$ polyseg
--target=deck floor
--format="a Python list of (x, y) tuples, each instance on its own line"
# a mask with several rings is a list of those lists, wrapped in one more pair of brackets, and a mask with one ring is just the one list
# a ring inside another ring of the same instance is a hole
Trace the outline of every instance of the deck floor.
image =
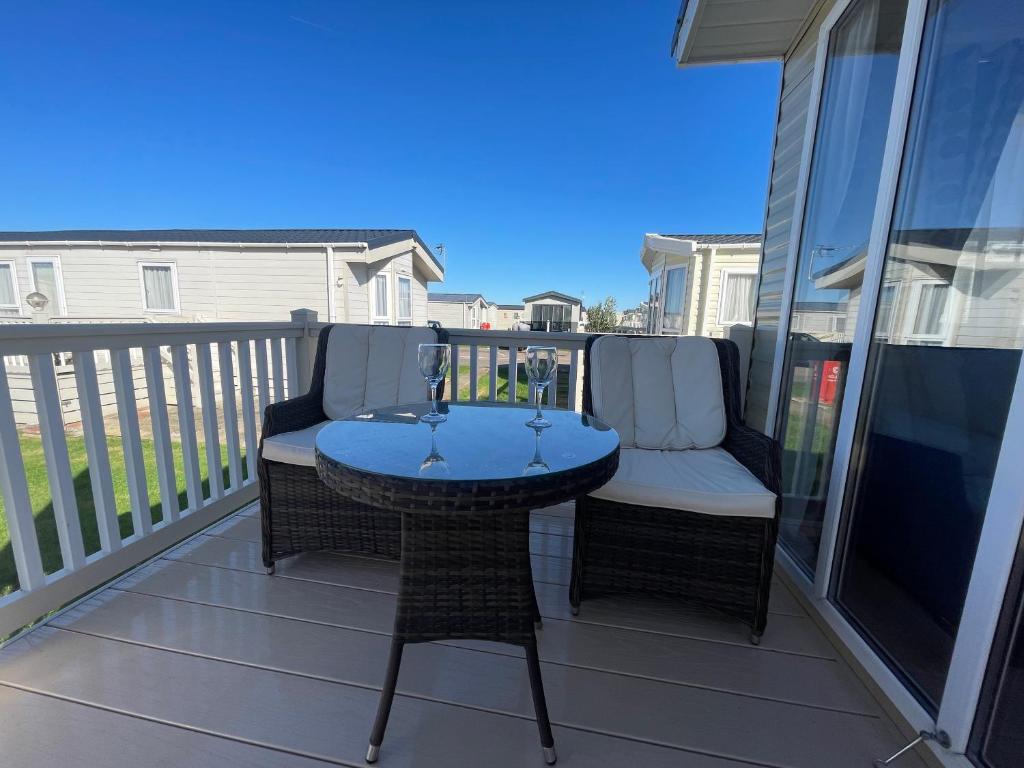
[[(87, 766), (186, 766), (311, 768), (333, 764), (361, 766), (386, 662), (397, 584), (397, 565), (328, 554), (300, 556), (280, 563), (275, 577), (262, 574), (257, 509), (250, 506), (0, 650), (0, 751), (5, 765), (29, 768), (68, 764)], [(898, 731), (782, 582), (775, 581), (769, 625), (761, 647), (749, 646), (747, 630), (738, 622), (660, 601), (609, 599), (586, 602), (578, 618), (570, 615), (567, 596), (573, 513), (568, 505), (533, 514), (532, 553), (544, 628), (538, 635), (542, 668), (560, 765), (726, 768), (754, 765), (800, 768), (864, 768), (904, 743)], [(396, 701), (378, 765), (383, 767), (543, 766), (522, 653), (513, 647), (481, 642), (452, 641), (406, 647)], [(900, 768), (924, 768), (918, 756), (907, 755)]]

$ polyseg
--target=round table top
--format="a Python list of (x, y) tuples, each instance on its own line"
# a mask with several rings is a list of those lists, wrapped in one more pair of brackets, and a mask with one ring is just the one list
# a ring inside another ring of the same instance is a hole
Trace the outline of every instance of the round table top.
[(419, 418), (429, 412), (429, 402), (374, 409), (325, 426), (316, 437), (317, 469), (326, 485), (370, 505), (404, 509), (488, 509), (535, 508), (574, 498), (602, 486), (617, 469), (619, 441), (616, 431), (594, 417), (562, 409), (547, 408), (542, 412), (551, 425), (541, 430), (527, 425), (536, 409), (519, 405), (484, 402), (438, 404), (448, 420), (432, 426)]

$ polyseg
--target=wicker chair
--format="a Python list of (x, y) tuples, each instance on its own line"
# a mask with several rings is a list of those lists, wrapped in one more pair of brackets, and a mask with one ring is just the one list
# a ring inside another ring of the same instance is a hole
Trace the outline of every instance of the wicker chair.
[[(742, 424), (740, 417), (738, 349), (733, 341), (692, 337), (660, 337), (591, 336), (587, 341), (584, 358), (583, 409), (618, 429), (622, 443), (619, 469), (608, 484), (577, 501), (570, 602), (576, 614), (582, 599), (613, 593), (641, 593), (682, 598), (742, 619), (751, 626), (751, 642), (757, 644), (765, 629), (781, 503), (781, 452), (778, 442)], [(643, 392), (633, 392), (634, 382), (642, 384)]]
[(431, 328), (346, 325), (325, 326), (319, 337), (309, 393), (266, 407), (257, 463), (260, 490), (263, 563), (268, 574), (274, 573), (275, 561), (303, 552), (325, 550), (396, 560), (400, 557), (401, 518), (399, 513), (355, 502), (324, 486), (315, 469), (315, 436), (329, 421), (346, 418), (364, 409), (426, 400), (430, 395), (417, 366), (417, 344), (447, 341), (447, 332)]

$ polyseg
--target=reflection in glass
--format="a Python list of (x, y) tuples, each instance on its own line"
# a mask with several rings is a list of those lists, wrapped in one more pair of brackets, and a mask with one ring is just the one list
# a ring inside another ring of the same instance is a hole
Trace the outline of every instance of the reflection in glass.
[(419, 471), (420, 476), (427, 477), (446, 477), (450, 475), (450, 470), (447, 462), (444, 456), (440, 454), (437, 443), (437, 429), (440, 422), (427, 422), (431, 431), (431, 445), (429, 454), (423, 459)]
[(540, 428), (550, 427), (552, 423), (543, 416), (542, 407), (544, 392), (550, 382), (553, 375), (557, 357), (557, 349), (553, 347), (531, 346), (526, 348), (526, 365), (529, 381), (533, 388), (536, 401), (536, 413), (533, 419), (527, 422), (528, 426)]
[(809, 574), (814, 574), (835, 443), (869, 237), (881, 171), (906, 11), (906, 0), (855, 0), (831, 31), (796, 270), (792, 309), (776, 433), (783, 441), (783, 510), (779, 538)]
[[(535, 443), (534, 456), (526, 466), (523, 472), (524, 475), (531, 475), (544, 474), (550, 472), (550, 467), (544, 460), (541, 454), (541, 438), (544, 428), (537, 426), (532, 427), (535, 433)], [(530, 426), (529, 422), (526, 426)]]
[(445, 421), (446, 416), (437, 411), (437, 388), (449, 370), (451, 348), (449, 344), (418, 344), (418, 363), (421, 374), (426, 380), (430, 388), (431, 411), (421, 417), (424, 422), (436, 424)]
[[(845, 533), (834, 599), (931, 712), (936, 712), (943, 691), (1000, 448), (1024, 342), (1024, 36), (1024, 4), (994, 0), (933, 0), (929, 5), (907, 139), (884, 264), (883, 287), (870, 348), (844, 508)], [(1024, 684), (1017, 678), (1017, 702), (1024, 696)], [(1021, 765), (1003, 760), (991, 765)]]

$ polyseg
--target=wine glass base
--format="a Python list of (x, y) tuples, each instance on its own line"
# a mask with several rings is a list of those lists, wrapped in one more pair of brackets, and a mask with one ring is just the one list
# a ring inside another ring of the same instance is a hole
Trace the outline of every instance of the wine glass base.
[(438, 424), (447, 420), (447, 416), (445, 414), (437, 413), (428, 413), (420, 416), (420, 421), (429, 424)]
[(536, 415), (534, 418), (526, 422), (526, 425), (534, 429), (545, 429), (553, 425), (552, 423), (545, 418)]

